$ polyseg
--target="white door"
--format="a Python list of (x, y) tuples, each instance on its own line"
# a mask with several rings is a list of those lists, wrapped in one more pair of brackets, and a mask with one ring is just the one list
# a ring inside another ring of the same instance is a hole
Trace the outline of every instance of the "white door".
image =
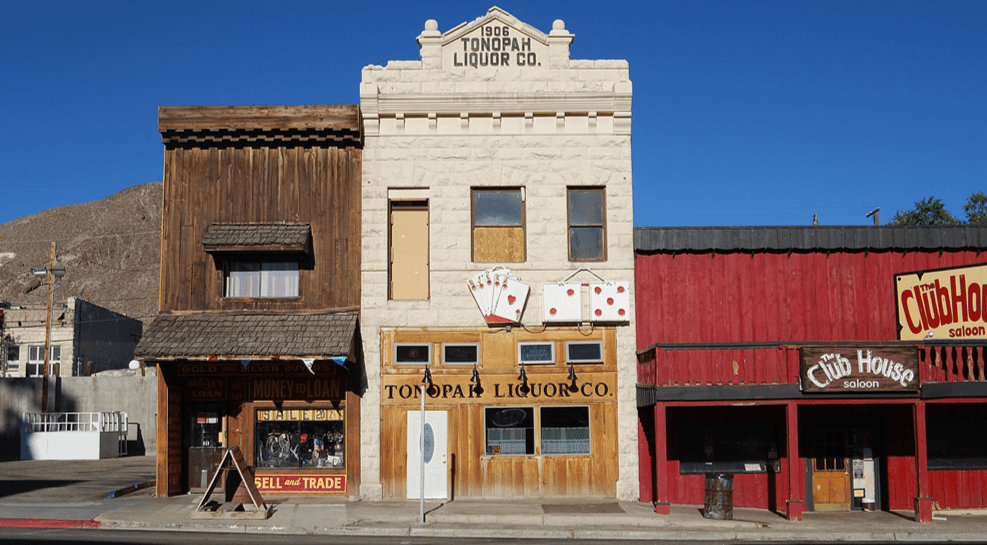
[[(428, 499), (446, 499), (448, 486), (447, 411), (425, 411), (424, 472), (425, 476), (424, 497)], [(421, 411), (408, 410), (407, 418), (407, 499), (420, 499), (421, 483), (421, 468), (422, 454), (420, 441), (422, 434)]]

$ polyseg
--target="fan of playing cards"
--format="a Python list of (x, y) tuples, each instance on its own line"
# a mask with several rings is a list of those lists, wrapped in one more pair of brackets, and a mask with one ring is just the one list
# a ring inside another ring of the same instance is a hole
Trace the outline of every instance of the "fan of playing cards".
[(481, 272), (468, 279), (467, 284), (479, 308), (488, 324), (511, 324), (520, 323), (530, 290), (529, 284), (523, 282), (508, 269), (499, 266)]

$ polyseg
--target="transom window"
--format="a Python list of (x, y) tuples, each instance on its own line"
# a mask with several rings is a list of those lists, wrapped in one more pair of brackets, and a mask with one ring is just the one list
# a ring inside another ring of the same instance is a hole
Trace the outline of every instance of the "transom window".
[(236, 298), (279, 298), (298, 297), (299, 291), (299, 269), (297, 261), (272, 262), (244, 261), (229, 262), (226, 276), (225, 297)]
[(520, 187), (510, 189), (473, 189), (472, 194), (472, 249), (474, 262), (483, 262), (511, 263), (524, 262), (526, 258), (524, 192)]
[(465, 365), (470, 366), (480, 364), (480, 356), (479, 343), (444, 343), (442, 346), (442, 361), (443, 365)]
[(605, 230), (604, 190), (600, 188), (587, 189), (581, 188), (570, 188), (568, 192), (568, 226), (569, 260), (574, 261), (602, 261), (606, 259)]
[(411, 365), (426, 366), (431, 364), (431, 343), (395, 343), (394, 348), (394, 361), (395, 365)]
[(554, 343), (550, 342), (522, 342), (518, 344), (518, 362), (525, 365), (536, 364), (555, 364), (555, 356)]
[(598, 341), (572, 341), (566, 343), (566, 361), (569, 363), (603, 363), (602, 343)]

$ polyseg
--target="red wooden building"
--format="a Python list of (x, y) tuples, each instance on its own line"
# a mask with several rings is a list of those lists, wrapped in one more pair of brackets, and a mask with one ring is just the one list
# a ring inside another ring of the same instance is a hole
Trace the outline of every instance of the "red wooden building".
[(799, 521), (804, 511), (867, 509), (915, 510), (916, 521), (931, 521), (933, 508), (987, 508), (987, 383), (985, 375), (987, 308), (987, 227), (834, 227), (642, 228), (635, 231), (641, 500), (655, 502), (657, 513), (667, 513), (669, 504), (703, 504), (706, 473), (732, 473), (735, 506), (773, 509)]

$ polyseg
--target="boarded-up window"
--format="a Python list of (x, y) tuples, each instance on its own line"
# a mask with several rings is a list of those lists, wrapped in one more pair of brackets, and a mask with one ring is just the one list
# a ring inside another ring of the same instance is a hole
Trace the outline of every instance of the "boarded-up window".
[(606, 259), (604, 197), (603, 189), (570, 188), (568, 192), (569, 255), (571, 261), (602, 261)]
[(390, 300), (429, 300), (429, 221), (427, 200), (391, 200), (390, 205), (390, 246), (389, 285)]
[(512, 189), (474, 189), (472, 195), (472, 228), (473, 262), (482, 263), (520, 263), (526, 261), (525, 223), (523, 191), (519, 188)]

